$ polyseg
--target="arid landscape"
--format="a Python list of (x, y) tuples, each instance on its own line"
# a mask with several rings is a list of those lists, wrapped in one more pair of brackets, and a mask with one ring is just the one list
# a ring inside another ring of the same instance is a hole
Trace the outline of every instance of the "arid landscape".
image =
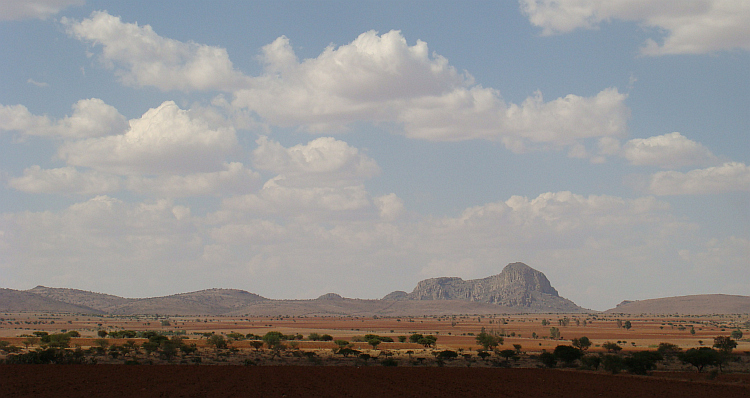
[[(534, 396), (681, 396), (749, 396), (750, 384), (750, 316), (745, 315), (632, 315), (601, 313), (589, 314), (521, 314), (399, 317), (319, 316), (235, 317), (225, 316), (129, 316), (37, 313), (0, 313), (0, 341), (4, 341), (1, 358), (9, 363), (27, 354), (51, 349), (56, 340), (46, 344), (38, 337), (75, 333), (66, 341), (68, 356), (51, 360), (71, 364), (62, 366), (2, 365), (2, 396), (95, 396), (106, 393), (111, 396), (374, 396), (464, 396), (477, 393), (511, 397)], [(738, 331), (743, 334), (721, 367), (708, 365), (699, 373), (696, 367), (681, 360), (680, 353), (714, 346), (714, 337), (736, 335)], [(665, 354), (642, 376), (624, 366), (615, 370), (605, 365), (605, 358), (612, 356), (626, 359), (643, 350)], [(542, 357), (585, 336), (590, 342), (582, 357), (567, 363), (559, 358), (551, 367)], [(498, 337), (502, 343), (485, 350), (477, 339), (482, 332)], [(411, 339), (413, 335), (434, 336), (433, 344)], [(281, 337), (277, 342), (266, 337), (275, 333)], [(599, 358), (594, 368), (586, 358)], [(664, 343), (676, 345), (663, 351)]]
[[(0, 358), (3, 362), (2, 396), (88, 396), (106, 393), (113, 396), (453, 396), (492, 394), (503, 396), (680, 396), (750, 396), (750, 297), (717, 295), (688, 296), (624, 302), (605, 312), (587, 310), (560, 296), (543, 274), (521, 263), (508, 264), (500, 274), (482, 279), (436, 278), (420, 282), (411, 293), (395, 291), (378, 300), (348, 299), (331, 292), (312, 300), (272, 300), (242, 290), (212, 289), (157, 298), (133, 299), (75, 289), (38, 287), (24, 291), (0, 289)], [(53, 368), (28, 365), (66, 364)], [(108, 392), (114, 385), (121, 386), (115, 395)]]

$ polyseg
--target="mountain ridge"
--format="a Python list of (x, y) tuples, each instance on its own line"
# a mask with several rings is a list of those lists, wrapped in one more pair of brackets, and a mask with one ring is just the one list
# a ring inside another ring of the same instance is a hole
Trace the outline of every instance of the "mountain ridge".
[[(379, 299), (359, 299), (347, 298), (335, 293), (326, 293), (314, 299), (298, 300), (281, 300), (269, 299), (245, 290), (214, 288), (151, 298), (126, 298), (108, 294), (75, 289), (39, 286), (26, 290), (0, 289), (0, 312), (62, 312), (119, 315), (243, 315), (274, 316), (278, 315), (369, 316), (488, 314), (535, 313), (567, 313), (600, 312), (585, 309), (560, 296), (543, 273), (521, 263), (510, 263), (498, 274), (484, 278), (468, 280), (456, 277), (439, 277), (419, 281), (411, 292), (394, 291)], [(750, 313), (750, 296), (716, 294), (684, 296), (623, 302), (604, 313), (673, 313), (696, 314), (727, 313)]]

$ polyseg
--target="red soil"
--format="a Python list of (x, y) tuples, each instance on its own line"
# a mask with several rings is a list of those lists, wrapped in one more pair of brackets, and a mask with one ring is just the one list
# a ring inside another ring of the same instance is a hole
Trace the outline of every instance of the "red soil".
[(317, 367), (303, 366), (267, 367), (171, 365), (0, 365), (0, 396), (5, 397), (217, 397), (467, 397), (478, 396), (507, 397), (608, 397), (612, 398), (665, 397), (750, 397), (750, 375), (721, 375), (716, 379), (708, 382), (703, 374), (699, 380), (687, 381), (678, 374), (647, 376), (615, 375), (588, 372), (540, 369), (448, 368), (432, 368), (410, 367), (388, 368), (379, 366), (361, 367)]

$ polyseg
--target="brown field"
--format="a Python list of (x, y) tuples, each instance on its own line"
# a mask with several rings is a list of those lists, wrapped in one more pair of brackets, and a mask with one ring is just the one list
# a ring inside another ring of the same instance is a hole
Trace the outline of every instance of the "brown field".
[(711, 381), (690, 381), (683, 375), (674, 374), (647, 376), (613, 375), (592, 372), (539, 369), (452, 368), (419, 367), (393, 368), (371, 366), (365, 367), (297, 367), (191, 366), (168, 365), (150, 366), (94, 365), (0, 365), (0, 396), (7, 397), (173, 397), (427, 397), (549, 397), (570, 398), (607, 397), (611, 398), (670, 397), (750, 397), (750, 375), (722, 375)]
[[(739, 327), (746, 333), (735, 351), (750, 351), (750, 330), (747, 325), (749, 315), (677, 316), (640, 316), (601, 314), (547, 314), (439, 317), (435, 316), (379, 318), (353, 317), (205, 317), (103, 316), (50, 314), (0, 313), (0, 338), (15, 344), (23, 340), (22, 336), (38, 331), (53, 333), (75, 330), (82, 334), (82, 339), (74, 339), (72, 343), (88, 347), (99, 329), (172, 332), (179, 333), (201, 346), (203, 341), (199, 335), (206, 332), (221, 334), (236, 333), (262, 335), (269, 331), (278, 331), (287, 334), (327, 333), (338, 339), (352, 340), (356, 336), (375, 334), (395, 338), (416, 333), (437, 335), (438, 349), (459, 349), (472, 350), (478, 348), (474, 336), (483, 328), (505, 334), (505, 347), (520, 343), (527, 352), (538, 352), (551, 349), (576, 337), (587, 336), (594, 344), (590, 351), (599, 352), (601, 343), (621, 341), (624, 351), (654, 349), (661, 341), (676, 344), (684, 349), (710, 345), (716, 336), (728, 334)], [(303, 341), (298, 342), (301, 349), (332, 348), (333, 344)], [(420, 347), (414, 344), (384, 343), (379, 348), (396, 349), (414, 349)], [(632, 327), (629, 331), (617, 326), (617, 319), (631, 321)], [(559, 328), (562, 340), (549, 339), (552, 326)], [(238, 348), (249, 348), (248, 341), (238, 341), (231, 343)], [(559, 320), (569, 319), (568, 327), (561, 325)], [(543, 318), (550, 323), (546, 326), (541, 325)], [(366, 348), (368, 344), (362, 343), (359, 348)]]
[[(35, 331), (54, 333), (76, 330), (83, 336), (71, 339), (71, 347), (89, 348), (95, 346), (98, 330), (156, 331), (184, 336), (186, 343), (196, 344), (202, 365), (239, 365), (235, 366), (179, 366), (196, 362), (184, 354), (168, 359), (141, 351), (113, 358), (107, 355), (93, 355), (99, 365), (4, 365), (0, 367), (0, 396), (98, 396), (106, 392), (108, 396), (342, 396), (358, 397), (379, 396), (456, 396), (485, 395), (507, 397), (545, 396), (570, 397), (606, 396), (610, 397), (681, 396), (750, 396), (750, 334), (747, 315), (681, 316), (629, 316), (605, 314), (538, 314), (522, 315), (370, 318), (364, 317), (211, 317), (100, 316), (56, 314), (0, 313), (0, 339), (24, 349), (24, 340)], [(662, 361), (652, 376), (611, 375), (601, 370), (594, 372), (569, 369), (543, 369), (535, 356), (545, 350), (549, 351), (575, 337), (587, 336), (593, 344), (589, 352), (602, 352), (601, 343), (618, 342), (625, 352), (655, 349), (660, 342), (674, 343), (684, 349), (712, 345), (714, 336), (726, 335), (740, 327), (745, 335), (734, 352), (736, 361), (726, 365), (722, 374), (697, 373), (694, 368), (676, 360)], [(370, 355), (370, 360), (333, 354), (334, 343), (302, 340), (287, 343), (288, 350), (273, 354), (268, 349), (254, 350), (248, 340), (230, 341), (230, 350), (219, 350), (209, 347), (203, 333), (229, 334), (234, 333), (262, 335), (269, 331), (307, 336), (311, 333), (330, 334), (336, 339), (352, 341), (368, 333), (395, 339), (415, 333), (437, 335), (437, 348), (429, 349), (413, 343), (381, 343), (375, 350), (365, 342), (353, 342), (353, 348)], [(518, 361), (482, 360), (476, 356), (478, 347), (474, 337), (483, 328), (506, 335), (502, 350), (519, 344), (523, 353)], [(433, 354), (437, 350), (456, 350), (467, 358), (438, 362)], [(396, 360), (398, 368), (379, 367), (378, 360), (388, 357)], [(122, 345), (128, 340), (143, 344), (145, 339), (107, 339), (108, 345)], [(154, 366), (123, 366), (126, 360), (158, 364)], [(561, 340), (548, 338), (552, 326), (560, 328)], [(617, 319), (632, 322), (629, 330), (617, 326)], [(8, 354), (0, 353), (0, 361)]]

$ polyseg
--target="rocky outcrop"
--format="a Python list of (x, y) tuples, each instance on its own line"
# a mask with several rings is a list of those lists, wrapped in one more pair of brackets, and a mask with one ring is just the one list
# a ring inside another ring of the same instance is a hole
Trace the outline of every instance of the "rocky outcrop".
[(340, 295), (335, 293), (327, 293), (318, 297), (316, 300), (325, 300), (336, 301), (345, 299)]
[(386, 296), (383, 300), (460, 300), (496, 304), (509, 307), (522, 308), (532, 312), (575, 312), (586, 311), (571, 301), (561, 297), (543, 273), (534, 269), (523, 263), (510, 263), (498, 274), (486, 278), (471, 280), (465, 280), (455, 277), (446, 277), (434, 278), (420, 281), (411, 293), (394, 292)]

